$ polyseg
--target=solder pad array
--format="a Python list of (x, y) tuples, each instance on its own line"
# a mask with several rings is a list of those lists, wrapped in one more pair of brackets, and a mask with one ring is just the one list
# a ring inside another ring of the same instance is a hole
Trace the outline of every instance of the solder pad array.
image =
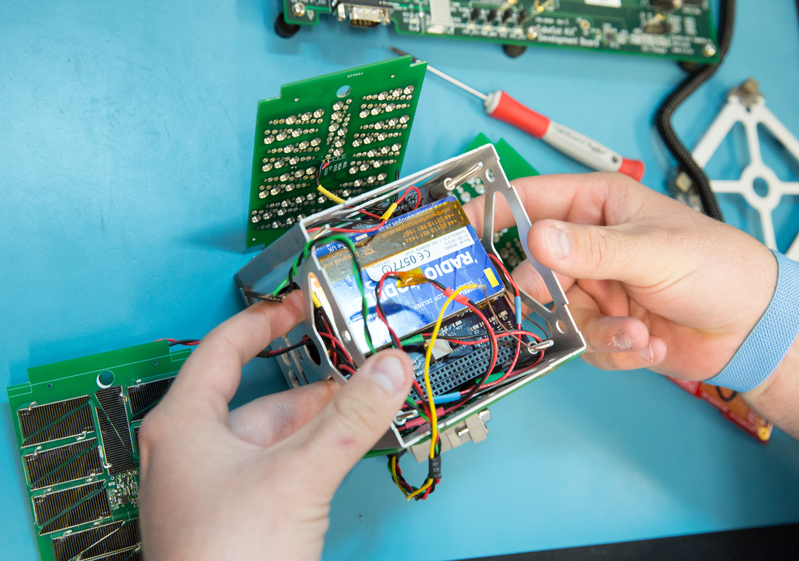
[(279, 97), (259, 102), (255, 139), (247, 236), (247, 247), (271, 243), (299, 220), (335, 204), (317, 191), (316, 177), (323, 163), (330, 162), (318, 178), (322, 187), (345, 199), (392, 181), (400, 170), (427, 64), (412, 61), (411, 57), (402, 57), (283, 86)]

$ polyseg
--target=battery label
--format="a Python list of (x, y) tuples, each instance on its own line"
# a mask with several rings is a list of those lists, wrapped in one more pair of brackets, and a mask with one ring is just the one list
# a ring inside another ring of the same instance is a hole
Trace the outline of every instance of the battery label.
[[(499, 276), (457, 200), (452, 196), (391, 221), (381, 230), (363, 238), (364, 234), (349, 235), (356, 245), (368, 309), (368, 324), (373, 346), (377, 349), (390, 343), (390, 336), (384, 324), (376, 316), (375, 287), (385, 272), (420, 269), (425, 276), (453, 289), (468, 284), (479, 285), (461, 292), (476, 304), (503, 294), (504, 286), (496, 280)], [(394, 279), (386, 281), (381, 297), (381, 303), (391, 328), (402, 338), (426, 328), (435, 322), (446, 299), (445, 295), (429, 283), (398, 287)], [(350, 334), (362, 352), (368, 353), (368, 346), (364, 335), (361, 294), (352, 267), (352, 254), (340, 244), (331, 244), (317, 250), (317, 258), (329, 277), (340, 309), (347, 321)], [(454, 300), (446, 310), (444, 318), (460, 312), (466, 307)]]
[[(377, 263), (417, 247), (444, 235), (467, 226), (469, 222), (459, 202), (453, 197), (449, 197), (391, 220), (378, 231), (367, 234), (350, 234), (349, 236), (355, 245), (359, 264), (366, 269)], [(352, 275), (352, 256), (341, 243), (336, 242), (316, 249), (315, 254), (326, 271), (332, 283)]]
[[(467, 227), (463, 227), (440, 237), (386, 259), (368, 267), (366, 271), (370, 278), (376, 282), (387, 272), (405, 271), (423, 267), (429, 263), (470, 246), (474, 243)], [(447, 261), (449, 267), (460, 266), (460, 262), (454, 264)], [(431, 273), (425, 276), (431, 277)]]

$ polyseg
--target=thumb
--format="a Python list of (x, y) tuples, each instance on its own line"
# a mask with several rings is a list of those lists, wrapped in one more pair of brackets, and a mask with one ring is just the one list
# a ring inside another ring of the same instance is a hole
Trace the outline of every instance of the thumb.
[(542, 220), (533, 225), (528, 236), (528, 244), (533, 255), (539, 262), (560, 274), (575, 278), (599, 280), (616, 280), (635, 285), (651, 285), (653, 272), (663, 267), (652, 267), (652, 257), (664, 257), (662, 250), (657, 250), (646, 236), (633, 233), (630, 225), (608, 226), (579, 225), (555, 220)]
[(333, 493), (346, 474), (357, 463), (388, 430), (393, 419), (402, 406), (410, 390), (413, 368), (407, 354), (397, 350), (387, 350), (369, 358), (348, 381), (320, 414), (303, 431), (304, 442), (302, 448), (307, 465), (326, 466), (319, 473), (319, 482), (325, 491)]

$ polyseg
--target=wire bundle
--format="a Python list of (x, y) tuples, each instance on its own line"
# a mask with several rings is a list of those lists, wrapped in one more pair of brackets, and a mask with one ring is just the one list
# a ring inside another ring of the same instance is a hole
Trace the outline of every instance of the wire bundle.
[(685, 172), (692, 181), (692, 189), (698, 194), (705, 214), (722, 222), (724, 220), (716, 198), (710, 187), (710, 182), (705, 172), (694, 159), (692, 154), (682, 142), (674, 130), (671, 119), (678, 107), (703, 84), (714, 75), (726, 56), (732, 41), (736, 8), (735, 0), (722, 0), (719, 27), (719, 63), (702, 66), (692, 71), (683, 81), (664, 101), (658, 109), (655, 120), (658, 131), (664, 143), (678, 163), (679, 169)]
[[(385, 273), (375, 287), (376, 314), (387, 329), (393, 346), (398, 349), (421, 344), (425, 346), (423, 384), (414, 378), (413, 385), (418, 401), (409, 396), (401, 413), (410, 416), (400, 430), (409, 431), (426, 424), (430, 427), (430, 448), (428, 456), (428, 475), (421, 487), (414, 487), (405, 480), (398, 463), (403, 451), (388, 456), (388, 468), (392, 479), (407, 499), (425, 500), (441, 481), (441, 443), (438, 424), (439, 417), (457, 410), (491, 388), (512, 382), (520, 375), (516, 370), (523, 346), (538, 357), (532, 367), (543, 359), (544, 349), (535, 349), (521, 337), (541, 343), (541, 337), (523, 329), (520, 292), (501, 260), (492, 254), (492, 259), (514, 291), (513, 306), (516, 312), (515, 322), (510, 328), (498, 317), (491, 303), (485, 286), (473, 284), (450, 288), (415, 271)], [(421, 190), (414, 186), (380, 195), (368, 205), (345, 208), (332, 218), (312, 224), (307, 231), (318, 236), (308, 241), (291, 266), (286, 279), (268, 295), (250, 294), (262, 299), (281, 302), (297, 286), (294, 280), (302, 264), (316, 247), (338, 242), (352, 255), (352, 267), (361, 297), (365, 339), (371, 353), (376, 352), (368, 325), (369, 310), (356, 247), (347, 234), (367, 234), (381, 229), (395, 213), (402, 214), (416, 209), (422, 201)], [(390, 279), (396, 280), (399, 287), (428, 282), (446, 297), (431, 332), (410, 337), (403, 342), (390, 324), (381, 300), (385, 283)], [(452, 343), (471, 347), (488, 344), (489, 358), (487, 367), (464, 388), (439, 397), (442, 403), (437, 405), (430, 374), (430, 370), (434, 345), (439, 337)], [(317, 302), (314, 308), (314, 324), (332, 364), (345, 378), (355, 374), (358, 367), (337, 334), (337, 327), (326, 314), (324, 307)], [(466, 337), (439, 336), (446, 311), (453, 301), (459, 302), (482, 322), (484, 333), (473, 333)], [(499, 339), (507, 337), (516, 340), (514, 356), (507, 371), (495, 373), (499, 356)], [(496, 332), (485, 313), (461, 292), (482, 288), (485, 293), (487, 309), (500, 330)], [(321, 186), (321, 172), (330, 165), (325, 161), (319, 168), (316, 179), (318, 192), (337, 203), (346, 206), (346, 202)], [(313, 343), (307, 337), (294, 345), (258, 356), (273, 356)], [(548, 339), (547, 332), (536, 324)]]
[[(507, 329), (494, 311), (486, 293), (486, 303), (497, 323), (504, 329), (505, 333), (495, 333), (486, 317), (474, 303), (460, 293), (465, 290), (486, 287), (473, 284), (463, 285), (454, 290), (414, 272), (387, 272), (382, 276), (375, 289), (377, 315), (388, 329), (393, 345), (397, 348), (402, 348), (402, 342), (389, 324), (381, 302), (384, 283), (391, 278), (398, 280), (398, 286), (429, 283), (447, 296), (431, 333), (422, 334), (427, 337), (423, 376), (424, 390), (414, 378), (414, 388), (422, 400), (417, 403), (408, 398), (408, 406), (415, 409), (431, 426), (430, 451), (428, 458), (428, 475), (423, 485), (417, 488), (410, 485), (405, 480), (399, 467), (399, 459), (403, 453), (389, 455), (388, 468), (393, 480), (407, 499), (425, 500), (441, 480), (440, 437), (438, 431), (439, 410), (436, 406), (434, 394), (430, 380), (430, 365), (433, 349), (440, 332), (443, 319), (451, 302), (457, 301), (466, 306), (480, 318), (485, 327), (487, 336), (481, 339), (443, 338), (448, 341), (464, 345), (490, 344), (491, 353), (488, 367), (470, 389), (459, 392), (455, 404), (441, 410), (441, 414), (447, 414), (461, 407), (481, 391), (506, 382), (513, 373), (519, 358), (523, 342), (519, 336), (526, 335), (540, 342), (540, 337), (521, 329), (521, 302), (519, 289), (500, 260), (492, 255), (492, 259), (500, 268), (515, 292), (515, 301), (517, 330), (513, 331)], [(494, 381), (486, 383), (495, 369), (499, 352), (497, 339), (501, 336), (513, 337), (517, 341), (514, 357), (509, 368)], [(536, 365), (543, 357), (543, 351), (539, 351)]]

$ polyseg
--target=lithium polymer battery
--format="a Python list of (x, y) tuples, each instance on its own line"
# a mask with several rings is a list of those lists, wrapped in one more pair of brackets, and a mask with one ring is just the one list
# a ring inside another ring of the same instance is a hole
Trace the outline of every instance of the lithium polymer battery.
[[(376, 232), (365, 234), (348, 234), (355, 244), (368, 306), (368, 327), (375, 349), (391, 343), (388, 330), (375, 314), (375, 287), (385, 272), (418, 269), (427, 277), (453, 289), (466, 284), (484, 285), (489, 298), (494, 298), (502, 294), (505, 288), (456, 197), (449, 197), (390, 220)], [(387, 279), (383, 286), (381, 303), (389, 323), (400, 339), (434, 324), (446, 299), (445, 295), (428, 283), (397, 288), (396, 279)], [(352, 267), (352, 254), (337, 242), (316, 249), (316, 256), (328, 275), (342, 314), (347, 318), (351, 335), (362, 352), (369, 353), (364, 334), (361, 295)], [(485, 294), (482, 288), (462, 291), (476, 304), (485, 301)], [(454, 301), (447, 308), (445, 318), (462, 311), (466, 306)], [(317, 297), (324, 305), (328, 299), (320, 293), (318, 285), (314, 283)]]

